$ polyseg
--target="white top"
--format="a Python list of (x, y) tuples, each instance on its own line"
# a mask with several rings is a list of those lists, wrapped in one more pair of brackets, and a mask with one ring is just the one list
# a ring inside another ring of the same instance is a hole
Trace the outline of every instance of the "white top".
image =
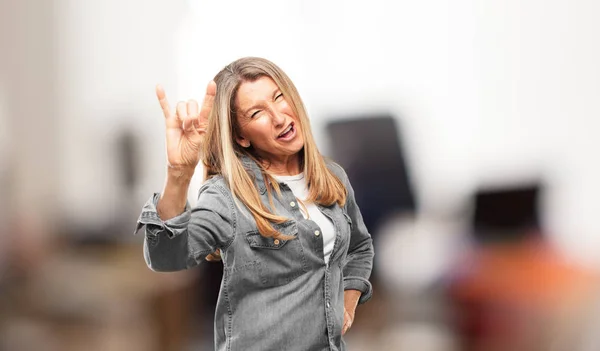
[(273, 176), (278, 182), (286, 184), (292, 191), (296, 198), (303, 202), (308, 212), (309, 216), (305, 213), (303, 206), (298, 206), (305, 219), (309, 218), (317, 224), (320, 229), (321, 235), (323, 242), (323, 252), (325, 262), (327, 265), (335, 242), (335, 229), (333, 224), (330, 219), (321, 213), (315, 203), (305, 201), (309, 194), (305, 178), (303, 173), (300, 174), (291, 176)]

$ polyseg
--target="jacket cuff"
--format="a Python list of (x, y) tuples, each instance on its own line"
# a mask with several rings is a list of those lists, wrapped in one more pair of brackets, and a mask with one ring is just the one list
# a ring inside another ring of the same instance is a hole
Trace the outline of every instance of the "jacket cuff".
[(153, 235), (157, 235), (161, 232), (166, 232), (167, 236), (171, 238), (178, 236), (186, 230), (191, 217), (190, 206), (188, 202), (187, 202), (183, 213), (166, 221), (161, 220), (157, 212), (157, 204), (160, 197), (160, 193), (154, 193), (146, 202), (143, 207), (140, 215), (138, 218), (134, 235), (146, 224), (148, 234)]
[(361, 292), (361, 295), (358, 302), (359, 305), (364, 303), (368, 301), (372, 296), (372, 286), (370, 282), (366, 279), (359, 277), (344, 277), (344, 290), (357, 290)]

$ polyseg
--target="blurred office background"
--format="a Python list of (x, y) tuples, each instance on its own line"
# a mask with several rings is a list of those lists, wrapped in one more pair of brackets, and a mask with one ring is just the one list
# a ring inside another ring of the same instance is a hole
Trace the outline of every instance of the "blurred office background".
[[(600, 264), (600, 157), (600, 21), (600, 3), (592, 0), (422, 1), (275, 1), (127, 0), (85, 1), (63, 0), (1, 0), (0, 9), (0, 350), (212, 350), (212, 318), (221, 263), (208, 263), (191, 271), (165, 274), (151, 272), (142, 261), (142, 235), (132, 236), (139, 210), (151, 193), (162, 189), (165, 174), (164, 123), (154, 92), (155, 84), (163, 84), (171, 101), (202, 97), (207, 82), (226, 64), (242, 56), (263, 56), (280, 65), (296, 83), (310, 114), (314, 133), (322, 152), (347, 168), (375, 243), (374, 298), (358, 309), (355, 324), (345, 338), (351, 350), (600, 350), (600, 308), (597, 279)], [(196, 178), (188, 196), (193, 204), (200, 181)]]

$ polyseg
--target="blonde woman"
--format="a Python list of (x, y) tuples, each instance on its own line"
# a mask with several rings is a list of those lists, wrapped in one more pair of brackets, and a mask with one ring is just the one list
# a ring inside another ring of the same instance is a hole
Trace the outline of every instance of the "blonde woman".
[[(218, 73), (209, 84), (201, 109), (195, 101), (179, 102), (173, 111), (161, 87), (157, 87), (157, 95), (165, 117), (168, 163), (166, 181), (162, 193), (153, 195), (145, 205), (138, 221), (138, 230), (145, 225), (144, 257), (149, 267), (156, 271), (174, 271), (191, 268), (206, 259), (222, 258), (224, 270), (215, 316), (215, 350), (345, 350), (342, 336), (352, 324), (356, 307), (371, 298), (372, 288), (369, 280), (373, 259), (372, 239), (365, 226), (346, 174), (340, 166), (323, 158), (316, 147), (305, 108), (293, 83), (281, 69), (268, 60), (249, 57), (234, 61)], [(186, 201), (188, 187), (195, 168), (202, 159), (207, 179), (200, 189), (197, 205), (191, 209)]]

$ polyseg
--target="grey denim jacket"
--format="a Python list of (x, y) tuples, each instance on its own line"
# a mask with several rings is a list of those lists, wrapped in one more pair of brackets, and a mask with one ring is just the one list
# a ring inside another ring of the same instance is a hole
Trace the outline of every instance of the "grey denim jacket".
[[(294, 194), (284, 183), (280, 184), (282, 195), (281, 199), (273, 192), (276, 213), (292, 219), (275, 227), (283, 233), (297, 238), (287, 241), (260, 236), (254, 219), (244, 205), (236, 203), (222, 176), (214, 177), (205, 182), (199, 191), (197, 205), (193, 208), (187, 206), (183, 214), (166, 221), (160, 219), (156, 210), (159, 194), (154, 194), (144, 206), (138, 221), (136, 232), (145, 224), (144, 257), (148, 266), (154, 271), (176, 271), (193, 267), (203, 262), (207, 255), (220, 248), (224, 270), (215, 315), (215, 349), (220, 351), (315, 350), (346, 350), (341, 333), (344, 316), (344, 290), (352, 289), (361, 291), (359, 305), (369, 300), (372, 294), (372, 287), (369, 281), (374, 255), (372, 240), (365, 226), (346, 173), (335, 162), (327, 161), (329, 167), (344, 183), (348, 191), (346, 206), (318, 206), (319, 210), (333, 222), (335, 229), (335, 242), (328, 266), (324, 261), (322, 236), (316, 223), (303, 217)], [(264, 203), (268, 204), (266, 189), (262, 174), (257, 164), (248, 158), (242, 158), (244, 165), (255, 176), (255, 184)]]

